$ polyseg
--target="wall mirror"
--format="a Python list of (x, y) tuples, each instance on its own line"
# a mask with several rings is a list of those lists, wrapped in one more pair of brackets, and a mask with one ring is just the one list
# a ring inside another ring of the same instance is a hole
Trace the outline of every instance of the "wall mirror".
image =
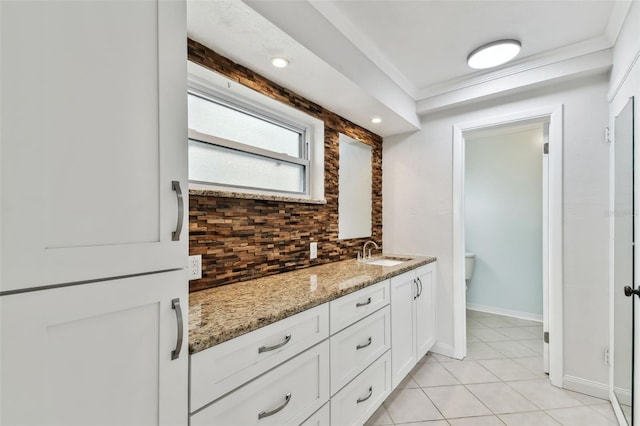
[(339, 227), (338, 238), (343, 239), (370, 237), (372, 233), (372, 150), (371, 146), (340, 133), (339, 138), (339, 197), (338, 202), (339, 214), (338, 223)]
[(614, 120), (614, 225), (613, 300), (614, 308), (613, 392), (628, 424), (632, 425), (633, 377), (633, 299), (625, 296), (624, 291), (625, 286), (635, 287), (634, 280), (634, 167), (633, 159), (634, 153), (633, 128), (633, 98), (631, 98), (619, 115)]

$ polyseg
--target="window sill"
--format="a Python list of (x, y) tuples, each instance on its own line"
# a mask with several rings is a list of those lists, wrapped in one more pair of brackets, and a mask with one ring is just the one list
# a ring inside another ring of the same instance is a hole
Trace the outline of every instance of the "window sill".
[(189, 196), (204, 196), (228, 198), (248, 199), (274, 201), (294, 203), (307, 204), (323, 205), (327, 203), (325, 199), (319, 200), (307, 199), (287, 196), (266, 194), (233, 192), (229, 191), (203, 189), (189, 189)]

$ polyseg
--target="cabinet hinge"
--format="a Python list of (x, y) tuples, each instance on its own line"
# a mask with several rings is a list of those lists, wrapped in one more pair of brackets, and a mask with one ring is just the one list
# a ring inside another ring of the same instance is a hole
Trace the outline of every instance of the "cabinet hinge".
[(605, 127), (605, 143), (611, 143), (611, 136), (609, 127)]
[(543, 337), (544, 343), (549, 343), (549, 332), (544, 332)]
[(549, 143), (547, 142), (548, 143), (544, 143), (543, 148), (543, 152), (544, 154), (548, 154), (549, 152)]

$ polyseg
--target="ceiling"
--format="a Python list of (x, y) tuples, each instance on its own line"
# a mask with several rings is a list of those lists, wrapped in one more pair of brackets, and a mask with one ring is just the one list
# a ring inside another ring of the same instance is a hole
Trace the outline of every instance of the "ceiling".
[[(420, 0), (187, 0), (188, 35), (194, 40), (382, 136), (414, 130), (420, 127), (420, 116), (472, 100), (546, 83), (550, 80), (606, 71), (610, 68), (612, 48), (631, 1), (587, 0), (430, 1)], [(474, 71), (465, 64), (468, 53), (482, 44), (501, 38), (514, 38), (522, 41), (522, 52), (515, 61), (492, 70)], [(284, 56), (290, 60), (290, 67), (277, 69), (269, 64), (273, 56)], [(382, 116), (383, 123), (371, 124), (372, 116)]]

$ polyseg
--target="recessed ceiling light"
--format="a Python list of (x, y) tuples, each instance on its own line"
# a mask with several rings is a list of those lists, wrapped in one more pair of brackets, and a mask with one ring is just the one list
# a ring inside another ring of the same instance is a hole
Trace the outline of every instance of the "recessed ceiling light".
[(382, 121), (383, 120), (379, 117), (373, 117), (371, 120), (372, 123), (377, 124), (381, 123)]
[(476, 69), (484, 69), (494, 67), (505, 63), (511, 60), (517, 56), (521, 49), (521, 44), (518, 40), (510, 39), (505, 39), (492, 42), (479, 47), (473, 51), (468, 55), (467, 62), (470, 67)]
[(271, 61), (272, 65), (277, 68), (284, 68), (288, 66), (290, 61), (283, 57), (273, 57)]

